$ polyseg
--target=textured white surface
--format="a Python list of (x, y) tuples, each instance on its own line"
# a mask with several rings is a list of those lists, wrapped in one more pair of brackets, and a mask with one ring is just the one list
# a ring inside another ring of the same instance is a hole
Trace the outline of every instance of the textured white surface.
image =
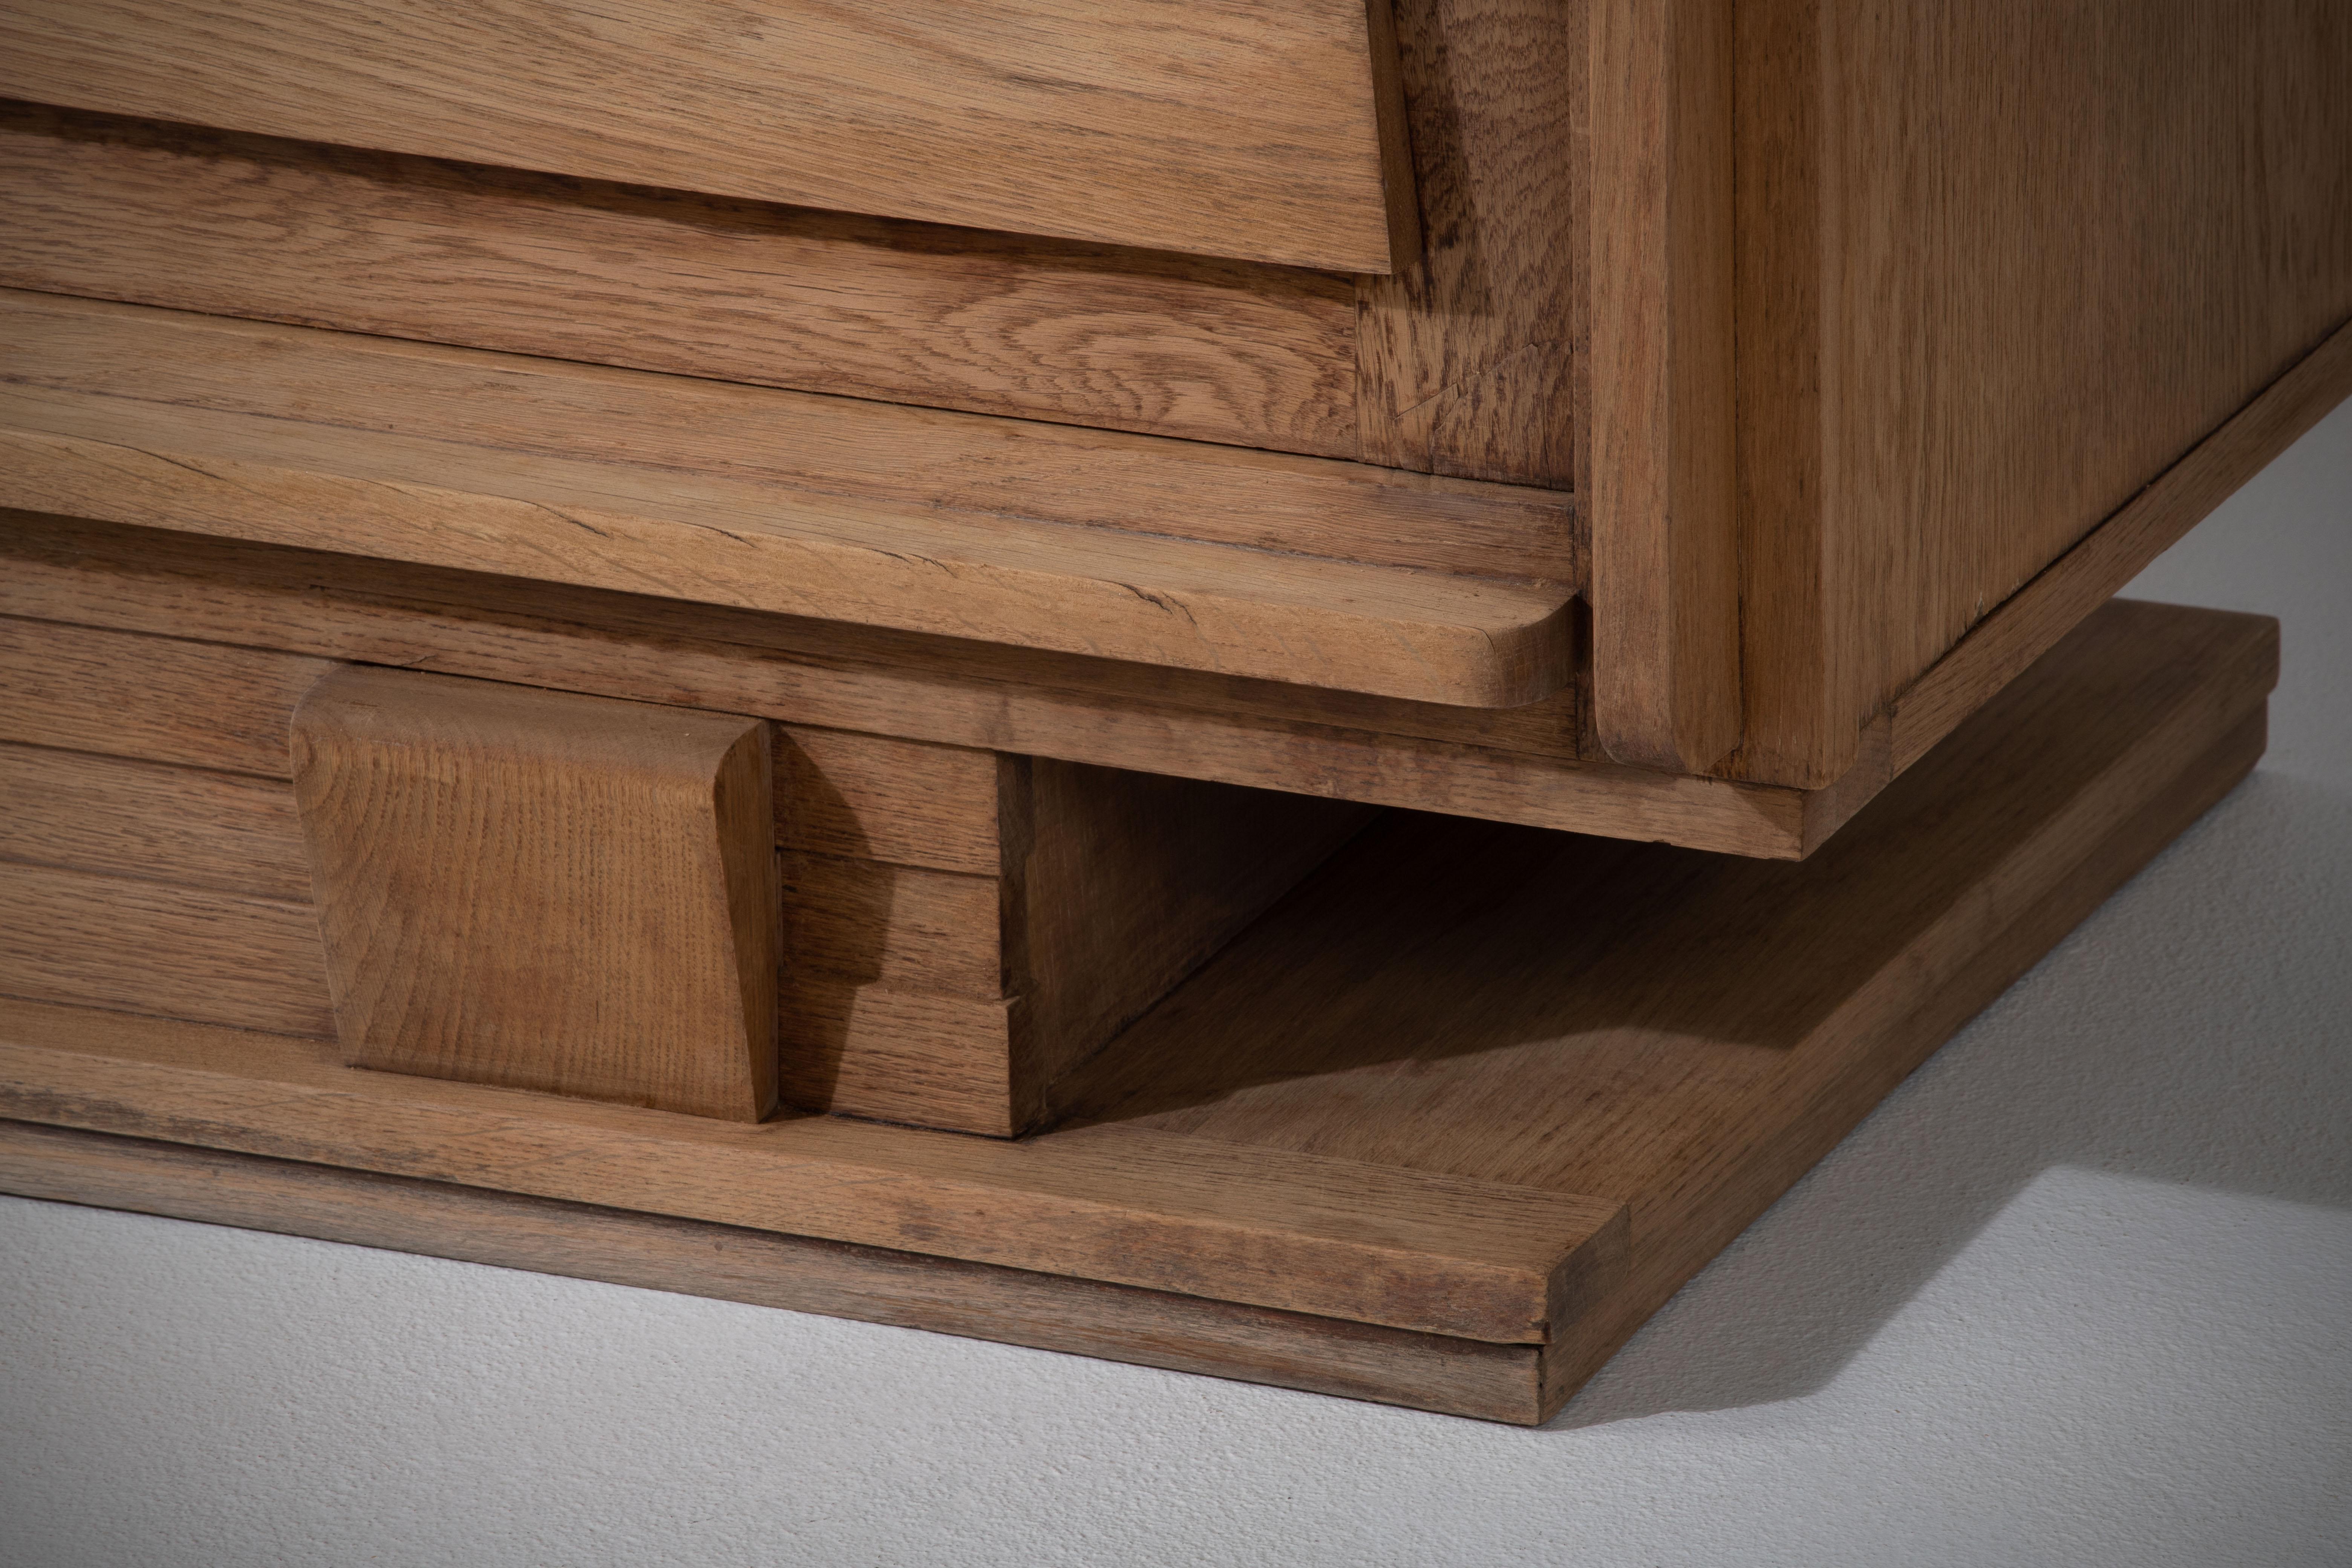
[(1304, 1563), (1365, 1564), (2312, 1564), (2352, 1563), (2352, 406), (2340, 410), (2142, 580), (2138, 595), (2265, 611), (2285, 620), (2287, 665), (2265, 766), (1931, 1062), (1661, 1314), (1549, 1429), (1530, 1432), (864, 1325), (59, 1205), (0, 1200), (0, 1561), (11, 1564)]

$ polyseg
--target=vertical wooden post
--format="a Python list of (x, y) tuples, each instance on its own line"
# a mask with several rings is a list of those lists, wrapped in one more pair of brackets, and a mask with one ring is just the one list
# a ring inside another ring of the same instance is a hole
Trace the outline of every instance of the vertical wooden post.
[(1690, 773), (1709, 770), (1738, 744), (1741, 734), (1733, 340), (1731, 9), (1729, 0), (1593, 0), (1590, 23), (1592, 177), (1591, 238), (1591, 481), (1588, 494), (1596, 735), (1620, 762)]

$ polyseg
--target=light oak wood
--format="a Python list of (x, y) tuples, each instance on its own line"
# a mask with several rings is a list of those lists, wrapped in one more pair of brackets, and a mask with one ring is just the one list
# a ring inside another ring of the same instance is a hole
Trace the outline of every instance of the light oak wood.
[(1220, 0), (1178, 5), (1148, 0), (689, 0), (594, 6), (561, 0), (212, 0), (200, 10), (131, 0), (19, 0), (0, 22), (0, 93), (79, 108), (768, 201), (1351, 271), (1384, 271), (1411, 248), (1413, 212), (1389, 69), (1376, 69), (1365, 0), (1302, 0), (1278, 6)]
[(1680, 772), (1709, 772), (1740, 736), (1738, 548), (1736, 527), (1732, 259), (1732, 7), (1730, 0), (1592, 0), (1590, 36), (1592, 126), (1591, 483), (1587, 492), (1593, 636), (1593, 727), (1603, 749), (1618, 761)]
[(0, 284), (877, 399), (1344, 458), (1358, 456), (1354, 285), (1322, 273), (1049, 241), (691, 195), (17, 104), (0, 104)]
[(1540, 1418), (1540, 1348), (1486, 1343), (931, 1257), (254, 1156), (12, 1121), (0, 1123), (0, 1190), (25, 1196), (146, 1213), (921, 1329), (1505, 1422), (1529, 1423)]
[(294, 787), (310, 855), (341, 1049), (354, 1066), (551, 1091), (750, 1122), (767, 1115), (776, 1100), (776, 975), (781, 957), (770, 731), (762, 721), (395, 670), (343, 668), (325, 677), (296, 707), (290, 727)]
[(277, 777), (286, 777), (285, 725), (296, 700), (332, 667), (324, 659), (176, 638), (126, 637), (115, 633), (0, 616), (0, 740)]
[(1583, 0), (1395, 0), (1400, 59), (1423, 221), (1419, 254), (1391, 274), (1359, 278), (1358, 403), (1364, 460), (1439, 474), (1578, 489), (1574, 364), (1581, 353), (1579, 183), (1582, 175)]
[(993, 877), (1002, 869), (998, 805), (1003, 763), (991, 751), (919, 743), (844, 731), (781, 725), (776, 753), (778, 844), (790, 851)]
[(292, 794), (279, 782), (211, 770), (163, 765), (33, 747), (0, 744), (0, 858), (304, 903), (311, 896), (309, 867)]
[(2305, 432), (2352, 393), (2352, 324), (2348, 322), (1986, 618), (1895, 700), (1889, 716), (1891, 768), (1897, 773), (1910, 766)]
[(1737, 171), (1744, 746), (1735, 768), (1744, 776), (1814, 787), (1849, 769), (1866, 728), (1967, 635), (2352, 316), (2352, 15), (2334, 0), (2103, 0), (2017, 16), (1996, 7), (1883, 7), (1850, 0), (1759, 0), (1738, 5)]
[(795, 972), (815, 972), (841, 981), (992, 1000), (1007, 994), (1005, 962), (1000, 940), (1000, 884), (998, 879), (814, 855), (787, 854), (781, 864), (787, 961)]
[(1019, 878), (1007, 942), (1023, 1003), (1014, 1090), (1017, 1125), (1027, 1127), (1043, 1114), (1054, 1082), (1076, 1068), (1290, 890), (1376, 816), (1368, 807), (1234, 785), (1028, 759), (1029, 804), (1018, 843), (1008, 843), (1008, 870)]
[[(1139, 1131), (1084, 1133), (1015, 1143), (825, 1117), (783, 1118), (752, 1125), (342, 1067), (314, 1041), (17, 1002), (0, 1006), (0, 1101), (14, 1118), (252, 1152), (268, 1141), (278, 1157), (903, 1250), (1507, 1344), (1539, 1343), (1549, 1321), (1581, 1310), (1622, 1269), (1625, 1235), (1621, 1207), (1570, 1196)], [(152, 1120), (157, 1108), (177, 1102), (174, 1126)]]
[(308, 904), (61, 868), (0, 861), (0, 994), (326, 1039), (334, 1036), (334, 1023), (315, 912)]
[[(645, 592), (693, 600), (1448, 703), (1500, 707), (1543, 698), (1568, 679), (1566, 586), (1399, 570), (982, 512), (969, 489), (959, 511), (894, 496), (848, 493), (827, 453), (844, 440), (903, 484), (971, 440), (992, 445), (1011, 428), (976, 417), (802, 395), (19, 293), (4, 301), (14, 341), (0, 394), (0, 502), (131, 522)], [(1181, 533), (1199, 500), (1185, 479), (1196, 458), (1255, 498), (1288, 465), (1297, 499), (1349, 530), (1390, 526), (1439, 499), (1421, 486), (1317, 460), (1164, 443), (1163, 529)], [(803, 442), (818, 462), (763, 460)]]
[[(1802, 792), (1575, 761), (1574, 691), (1559, 701), (1494, 714), (1487, 745), (1425, 737), (1481, 735), (1454, 710), (1349, 700), (1342, 696), (965, 646), (944, 650), (926, 641), (610, 594), (16, 512), (0, 512), (0, 611), (27, 611), (131, 632), (180, 631), (232, 642), (265, 641), (306, 656), (388, 665), (786, 720), (798, 744), (813, 731), (857, 726), (910, 739), (1376, 804), (1481, 816), (1751, 855), (1798, 858), (1822, 836), (1818, 816)], [(906, 845), (952, 831), (961, 848), (940, 854), (942, 869), (971, 866), (987, 795), (942, 785), (938, 824), (909, 798), (870, 782), (898, 765), (887, 750), (839, 778), (844, 805), (824, 808), (848, 844)], [(262, 677), (285, 705), (325, 667), (312, 663)], [(118, 678), (85, 707), (147, 704), (140, 681)], [(133, 637), (110, 647), (121, 660), (155, 657), (163, 640)], [(877, 858), (922, 862), (929, 852), (875, 848)], [(910, 763), (907, 784), (927, 787)]]
[[(340, 1068), (299, 1040), (26, 1004), (0, 1007), (0, 1104), (19, 1120), (334, 1166), (362, 1177), (323, 1209), (271, 1208), (295, 1177), (231, 1163), (224, 1216), (289, 1228), (404, 1215), (393, 1244), (698, 1289), (712, 1280), (655, 1235), (605, 1226), (591, 1257), (473, 1229), (490, 1215), (374, 1182), (369, 1172), (799, 1237), (846, 1241), (1532, 1349), (1538, 1397), (1496, 1401), (1492, 1358), (1464, 1366), (1455, 1392), (1433, 1395), (1423, 1362), (1384, 1396), (1525, 1421), (1547, 1417), (1624, 1337), (1947, 1036), (2245, 773), (2263, 747), (2263, 697), (2276, 676), (2276, 625), (2257, 617), (2119, 603), (2094, 616), (1803, 865), (1770, 865), (1468, 822), (1399, 816), (1371, 830), (1079, 1075), (1076, 1124), (1013, 1145), (813, 1117), (751, 1127)], [(67, 1199), (144, 1202), (162, 1184), (74, 1156), (32, 1159), (12, 1136), (6, 1181)], [(1241, 1344), (1210, 1357), (1235, 1374), (1322, 1384)], [(1150, 1360), (1160, 1342), (1136, 1324), (1105, 1331), (1099, 1352)], [(927, 1312), (927, 1289), (871, 1271), (859, 1278)], [(1026, 1300), (1007, 1310), (1054, 1332), (1059, 1309)], [(173, 1200), (201, 1217), (207, 1185), (190, 1173)], [(1019, 1338), (1021, 1328), (964, 1315), (961, 1330)]]

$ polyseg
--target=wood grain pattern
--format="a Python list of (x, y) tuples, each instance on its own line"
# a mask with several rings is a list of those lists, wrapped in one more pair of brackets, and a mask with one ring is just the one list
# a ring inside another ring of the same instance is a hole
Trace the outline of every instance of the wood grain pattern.
[(1745, 739), (1740, 774), (1810, 787), (1852, 766), (1864, 728), (1968, 633), (2352, 316), (2352, 14), (2331, 0), (2102, 0), (2018, 16), (1981, 7), (1882, 7), (1850, 0), (1765, 0), (1738, 6), (1737, 159)]
[[(0, 1009), (0, 1102), (16, 1118), (795, 1236), (821, 1237), (1538, 1349), (1540, 1396), (1504, 1418), (1542, 1420), (1650, 1313), (1955, 1028), (2245, 773), (2263, 747), (2263, 697), (2276, 675), (2276, 624), (2256, 617), (2120, 603), (2103, 610), (1883, 795), (1811, 863), (1778, 866), (1467, 822), (1395, 817), (1343, 851), (1305, 891), (1202, 971), (1087, 1075), (1099, 1122), (1011, 1145), (814, 1118), (751, 1128), (336, 1068), (299, 1041), (25, 1004)], [(672, 1256), (656, 1239), (607, 1231), (598, 1268), (659, 1270)], [(1444, 1409), (1484, 1404), (1493, 1363), (1479, 1363)], [(152, 1191), (116, 1168), (110, 1191)], [(1427, 1387), (1401, 1379), (1389, 1396), (1419, 1399)]]
[(291, 793), (280, 782), (205, 769), (169, 766), (33, 747), (0, 744), (0, 858), (297, 902), (309, 901), (311, 879)]
[(1020, 1125), (1031, 1125), (1043, 1114), (1054, 1083), (1097, 1050), (1372, 820), (1370, 809), (1305, 796), (1037, 759), (1029, 761), (1030, 816), (1019, 860), (1015, 983), (1024, 1002), (1014, 1090)]
[(1307, 0), (1275, 7), (1233, 0), (1176, 5), (1152, 0), (696, 0), (591, 5), (569, 0), (213, 0), (200, 10), (139, 0), (20, 0), (0, 23), (0, 90), (11, 96), (159, 119), (775, 202), (1350, 271), (1384, 271), (1411, 247), (1412, 211), (1380, 91), (1364, 0)]
[[(698, 601), (1473, 706), (1507, 706), (1556, 691), (1568, 677), (1565, 587), (1403, 571), (841, 492), (821, 458), (842, 440), (871, 449), (863, 461), (902, 476), (950, 457), (921, 431), (989, 443), (1053, 427), (15, 293), (5, 301), (15, 345), (0, 389), (0, 502), (193, 531), (665, 595)], [(1398, 521), (1382, 501), (1442, 500), (1409, 485), (1359, 479), (1375, 471), (1186, 444), (1167, 452), (1160, 501), (1181, 514), (1201, 499), (1182, 480), (1196, 455), (1233, 483), (1293, 472), (1294, 494), (1350, 531)], [(833, 479), (763, 465), (761, 456), (807, 442)]]
[[(0, 1102), (13, 1118), (227, 1149), (329, 1164), (928, 1254), (1507, 1344), (1531, 1344), (1611, 1285), (1623, 1261), (1624, 1226), (1618, 1205), (1125, 1129), (1010, 1142), (823, 1117), (782, 1118), (754, 1125), (352, 1068), (333, 1062), (314, 1041), (19, 1002), (0, 1005)], [(170, 1127), (153, 1119), (165, 1103), (178, 1106)]]
[(326, 676), (295, 708), (291, 728), (294, 785), (309, 853), (342, 1052), (356, 1066), (610, 1100), (701, 1116), (756, 1122), (775, 1105), (779, 904), (769, 727), (761, 721), (394, 670), (349, 668)]
[(1358, 456), (1354, 285), (1322, 273), (1010, 237), (612, 184), (0, 102), (0, 282), (17, 287), (877, 399), (1343, 458)]
[(791, 851), (994, 877), (1001, 868), (998, 807), (1001, 763), (995, 752), (962, 747), (931, 745), (845, 731), (781, 724), (775, 758), (779, 847)]
[(0, 994), (106, 1008), (322, 1038), (332, 1037), (334, 1024), (314, 911), (306, 904), (68, 869), (0, 861)]
[(0, 1123), (0, 1192), (323, 1239), (926, 1330), (1505, 1422), (1538, 1420), (1540, 1349), (1431, 1335), (925, 1256), (254, 1156), (9, 1121)]
[(786, 854), (781, 865), (787, 962), (795, 972), (813, 972), (861, 985), (937, 992), (992, 1001), (1006, 994), (1005, 960), (1000, 939), (1000, 886), (997, 879), (823, 856)]
[(1577, 489), (1576, 411), (1571, 379), (1580, 345), (1579, 184), (1583, 158), (1584, 0), (1396, 0), (1398, 43), (1423, 219), (1419, 254), (1393, 274), (1359, 278), (1358, 410), (1365, 460), (1438, 474)]
[(1558, 700), (1491, 714), (1382, 702), (967, 645), (955, 646), (606, 593), (28, 514), (0, 512), (0, 611), (26, 611), (131, 631), (176, 631), (355, 662), (418, 667), (528, 685), (768, 716), (788, 721), (1193, 778), (1778, 858), (1806, 852), (1806, 795), (1797, 791), (1576, 761), (1573, 689)]
[(1890, 764), (1896, 773), (1913, 764), (2260, 470), (2352, 393), (2352, 325), (2347, 323), (2077, 544), (1985, 618), (1896, 700), (1890, 715)]
[(1593, 0), (1590, 42), (1592, 126), (1591, 476), (1588, 498), (1594, 730), (1603, 749), (1618, 761), (1680, 772), (1707, 772), (1738, 742), (1741, 723), (1738, 630), (1740, 622), (1733, 395), (1731, 13), (1730, 0)]
[(119, 634), (0, 616), (0, 740), (270, 776), (286, 777), (285, 723), (296, 700), (331, 668), (327, 660), (184, 639), (126, 637)]

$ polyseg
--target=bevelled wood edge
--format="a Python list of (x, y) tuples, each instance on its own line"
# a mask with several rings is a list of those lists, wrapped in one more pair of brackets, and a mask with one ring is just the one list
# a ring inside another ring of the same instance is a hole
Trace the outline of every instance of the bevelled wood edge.
[(0, 1121), (0, 1190), (32, 1199), (85, 1205), (899, 1326), (1503, 1422), (1529, 1425), (1541, 1417), (1538, 1348), (1458, 1339), (929, 1256), (157, 1142)]
[[(5, 290), (0, 309), (17, 330), (0, 382), (0, 504), (1022, 647), (1457, 706), (1506, 708), (1546, 698), (1570, 679), (1570, 584), (1375, 565), (1193, 538), (1187, 517), (1249, 510), (1254, 479), (1289, 488), (1317, 517), (1357, 527), (1368, 509), (1406, 531), (1444, 512), (1443, 499), (1357, 466), (1135, 437), (1112, 437), (1151, 456), (1142, 493), (1151, 530), (1038, 521), (1012, 491), (961, 497), (958, 466), (1032, 440), (1070, 440), (1061, 428), (471, 350), (395, 343), (347, 334)], [(871, 444), (891, 433), (905, 439), (896, 467), (927, 475), (939, 494), (877, 494), (872, 470), (761, 466), (769, 447)], [(750, 450), (710, 444), (708, 432), (720, 420)], [(452, 423), (452, 407), (480, 408), (479, 418)], [(1193, 475), (1214, 475), (1215, 496), (1198, 490)]]
[(1017, 1143), (819, 1116), (774, 1119), (756, 1126), (339, 1066), (317, 1042), (42, 1004), (0, 1001), (0, 1115), (119, 1133), (908, 1250), (1502, 1343), (1535, 1343), (1622, 1275), (1626, 1234), (1623, 1205), (1605, 1200), (1113, 1127), (1045, 1135)]

